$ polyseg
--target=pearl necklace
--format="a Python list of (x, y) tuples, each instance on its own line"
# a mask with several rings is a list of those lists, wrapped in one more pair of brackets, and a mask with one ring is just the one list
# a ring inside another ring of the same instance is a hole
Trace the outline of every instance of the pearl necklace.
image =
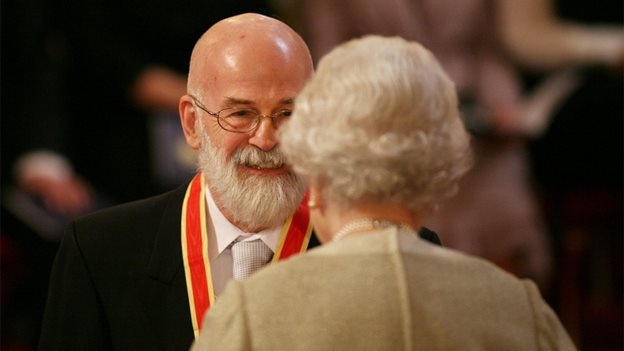
[(415, 231), (411, 226), (404, 223), (396, 222), (388, 220), (369, 218), (363, 218), (365, 219), (360, 219), (350, 222), (344, 226), (333, 236), (332, 241), (337, 241), (343, 238), (356, 232), (364, 231), (368, 231), (376, 229), (381, 229), (390, 227), (394, 227), (405, 230), (410, 231)]

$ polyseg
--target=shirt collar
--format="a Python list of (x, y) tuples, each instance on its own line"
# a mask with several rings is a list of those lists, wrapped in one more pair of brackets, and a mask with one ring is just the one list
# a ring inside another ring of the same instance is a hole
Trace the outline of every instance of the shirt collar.
[[(205, 190), (208, 212), (214, 226), (217, 249), (220, 255), (233, 241), (249, 241), (259, 239), (263, 241), (273, 252), (275, 252), (280, 238), (282, 227), (269, 228), (256, 233), (252, 233), (244, 232), (229, 221), (218, 208), (207, 186)], [(242, 239), (237, 240), (240, 236)]]

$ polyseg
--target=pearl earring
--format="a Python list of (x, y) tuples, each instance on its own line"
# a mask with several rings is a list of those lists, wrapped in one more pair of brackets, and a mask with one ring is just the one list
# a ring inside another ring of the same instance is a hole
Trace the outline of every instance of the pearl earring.
[(310, 197), (307, 204), (310, 209), (313, 209), (318, 208), (318, 205), (316, 201), (317, 200), (312, 197)]

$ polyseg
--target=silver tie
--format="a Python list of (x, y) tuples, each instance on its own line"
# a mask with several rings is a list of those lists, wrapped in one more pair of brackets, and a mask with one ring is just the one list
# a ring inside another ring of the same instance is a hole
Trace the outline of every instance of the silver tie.
[(238, 280), (244, 279), (262, 267), (269, 262), (273, 255), (272, 251), (261, 239), (250, 241), (241, 241), (234, 243), (231, 249), (233, 260), (233, 279)]

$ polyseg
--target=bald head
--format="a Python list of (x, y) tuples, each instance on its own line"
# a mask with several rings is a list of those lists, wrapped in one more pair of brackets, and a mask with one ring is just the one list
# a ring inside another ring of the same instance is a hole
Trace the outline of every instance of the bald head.
[(247, 13), (225, 19), (215, 24), (199, 39), (194, 48), (191, 57), (188, 84), (188, 93), (197, 93), (203, 91), (213, 83), (221, 79), (230, 79), (232, 74), (250, 74), (249, 79), (269, 79), (274, 76), (278, 80), (282, 74), (288, 73), (292, 79), (307, 78), (312, 74), (313, 67), (309, 50), (302, 38), (291, 28), (281, 21), (262, 15), (251, 13)]
[[(198, 150), (199, 163), (216, 204), (228, 220), (246, 232), (255, 232), (283, 224), (289, 214), (296, 209), (305, 191), (302, 181), (291, 172), (284, 162), (278, 147), (277, 130), (293, 109), (294, 100), (313, 73), (312, 60), (308, 49), (300, 36), (284, 23), (265, 16), (249, 13), (225, 19), (212, 26), (198, 41), (191, 56), (188, 84), (188, 94), (180, 98), (179, 109), (182, 126), (187, 142), (191, 148)], [(246, 117), (253, 117), (254, 129), (246, 132), (232, 131), (234, 123), (239, 123)]]

